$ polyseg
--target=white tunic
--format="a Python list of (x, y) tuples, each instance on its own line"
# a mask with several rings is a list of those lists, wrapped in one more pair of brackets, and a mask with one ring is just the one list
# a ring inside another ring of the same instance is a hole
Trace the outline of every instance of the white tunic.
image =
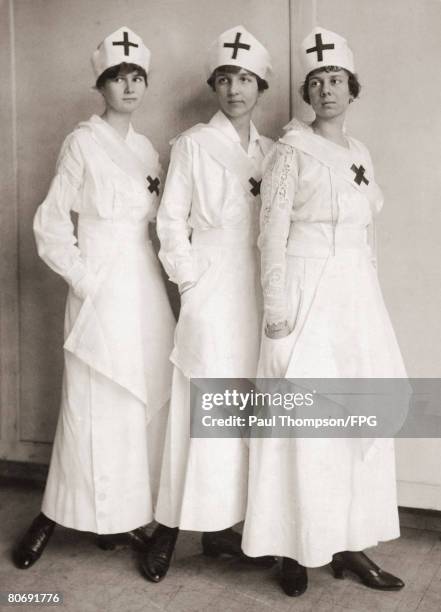
[(248, 450), (242, 439), (190, 439), (189, 377), (253, 377), (256, 370), (259, 350), (261, 319), (261, 305), (258, 256), (256, 247), (260, 197), (255, 186), (259, 184), (261, 163), (271, 144), (270, 140), (259, 135), (252, 123), (250, 127), (250, 144), (247, 154), (241, 147), (239, 135), (223, 113), (218, 112), (207, 125), (199, 125), (180, 136), (174, 144), (164, 193), (158, 215), (158, 232), (161, 243), (160, 257), (171, 280), (181, 285), (186, 282), (196, 281), (196, 286), (184, 292), (171, 360), (175, 364), (168, 428), (156, 518), (161, 523), (186, 529), (206, 531), (224, 529), (242, 520), (245, 512), (248, 462)]
[[(159, 472), (171, 377), (171, 367), (168, 358), (173, 342), (174, 320), (162, 281), (160, 267), (148, 236), (148, 223), (154, 219), (158, 202), (160, 168), (157, 154), (148, 140), (130, 128), (124, 141), (110, 125), (94, 115), (90, 120), (81, 124), (66, 139), (59, 157), (56, 174), (46, 199), (35, 214), (34, 228), (39, 254), (50, 267), (63, 276), (70, 286), (66, 307), (64, 356), (65, 360), (61, 407), (42, 510), (49, 517), (63, 526), (100, 533), (124, 532), (151, 522)], [(70, 211), (78, 213), (78, 244), (74, 235)]]
[[(353, 138), (348, 138), (349, 150), (314, 134), (309, 126), (293, 121), (291, 128), (271, 152), (263, 182), (262, 229), (260, 239), (266, 321), (272, 323), (289, 320), (291, 334), (281, 339), (262, 338), (259, 376), (298, 378), (406, 378), (405, 368), (383, 300), (367, 239), (367, 228), (382, 205), (382, 194), (375, 182), (369, 153), (364, 146)], [(393, 440), (379, 438), (366, 454), (366, 443), (355, 439), (286, 439), (252, 439), (250, 446), (250, 475), (249, 498), (243, 540), (244, 551), (251, 556), (271, 554), (293, 558), (305, 566), (320, 566), (330, 561), (333, 553), (346, 550), (359, 550), (399, 536), (396, 496)], [(365, 174), (357, 176), (355, 169), (364, 166)]]

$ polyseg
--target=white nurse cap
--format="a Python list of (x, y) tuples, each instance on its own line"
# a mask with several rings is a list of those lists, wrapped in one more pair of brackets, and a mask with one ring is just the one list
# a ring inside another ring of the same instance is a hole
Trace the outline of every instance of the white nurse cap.
[(304, 40), (301, 45), (301, 57), (304, 79), (311, 71), (328, 66), (338, 66), (354, 73), (354, 61), (352, 52), (344, 38), (335, 33), (319, 27), (316, 27)]
[(230, 65), (240, 67), (252, 72), (264, 80), (267, 80), (267, 73), (271, 70), (270, 55), (264, 46), (250, 33), (241, 25), (230, 29), (221, 34), (217, 40), (212, 44), (208, 51), (207, 72), (208, 78), (212, 75), (213, 71), (217, 68), (224, 65)]
[(91, 59), (96, 78), (97, 78), (107, 69), (125, 62), (139, 65), (148, 73), (150, 63), (151, 53), (145, 45), (140, 37), (127, 27), (122, 27), (117, 30), (105, 38), (94, 52)]

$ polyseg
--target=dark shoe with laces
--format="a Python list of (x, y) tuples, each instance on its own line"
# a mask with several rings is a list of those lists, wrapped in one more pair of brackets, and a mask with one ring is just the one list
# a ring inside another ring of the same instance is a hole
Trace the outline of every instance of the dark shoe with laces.
[(170, 528), (160, 524), (156, 528), (151, 537), (147, 550), (140, 555), (140, 563), (141, 569), (146, 578), (153, 582), (158, 583), (165, 577), (169, 568), (179, 531), (179, 528)]
[(331, 563), (331, 567), (335, 578), (340, 579), (344, 579), (346, 570), (358, 576), (363, 584), (370, 588), (386, 591), (393, 591), (402, 589), (405, 585), (401, 579), (383, 570), (372, 561), (362, 552), (344, 551), (346, 552), (337, 553), (333, 555), (333, 559)]
[(202, 536), (202, 541), (203, 555), (211, 557), (218, 557), (221, 555), (227, 555), (234, 556), (260, 567), (271, 567), (277, 562), (274, 556), (251, 557), (247, 556), (243, 551), (241, 547), (242, 535), (230, 528), (221, 531), (209, 532), (204, 532)]
[(307, 589), (308, 584), (307, 571), (305, 567), (301, 565), (296, 561), (292, 559), (284, 557), (282, 563), (281, 581), (280, 583), (282, 588), (286, 595), (293, 597), (301, 596)]
[(33, 565), (40, 557), (44, 550), (53, 532), (56, 523), (47, 517), (41, 512), (34, 520), (26, 533), (18, 545), (14, 550), (12, 554), (13, 561), (16, 567), (20, 569), (27, 569)]

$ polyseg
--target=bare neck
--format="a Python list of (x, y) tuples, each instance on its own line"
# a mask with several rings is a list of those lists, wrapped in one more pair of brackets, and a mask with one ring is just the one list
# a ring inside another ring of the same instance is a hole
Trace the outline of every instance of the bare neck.
[(311, 125), (315, 133), (330, 141), (345, 147), (348, 147), (348, 142), (344, 134), (343, 128), (344, 124), (344, 115), (327, 120), (317, 117), (312, 123)]
[(234, 127), (239, 135), (242, 148), (247, 152), (248, 150), (250, 138), (250, 126), (251, 116), (247, 115), (239, 118), (229, 118)]
[(124, 139), (126, 138), (130, 124), (131, 118), (131, 113), (118, 113), (110, 109), (108, 107), (100, 117), (116, 130), (118, 134)]

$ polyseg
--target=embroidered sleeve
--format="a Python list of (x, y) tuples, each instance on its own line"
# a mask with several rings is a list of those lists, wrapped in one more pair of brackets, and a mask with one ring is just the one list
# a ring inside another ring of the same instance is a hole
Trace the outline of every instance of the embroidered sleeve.
[(39, 255), (49, 267), (62, 276), (74, 290), (79, 297), (84, 298), (90, 290), (93, 283), (93, 279), (87, 270), (75, 237), (73, 224), (70, 213), (79, 195), (79, 191), (83, 181), (83, 173), (84, 165), (81, 150), (74, 133), (66, 138), (57, 161), (56, 175), (52, 181), (47, 197), (37, 210), (34, 219), (34, 232)]
[(160, 241), (159, 257), (170, 279), (179, 285), (196, 281), (192, 261), (191, 244), (189, 238), (191, 229), (188, 221), (191, 209), (193, 189), (193, 177), (191, 140), (184, 137), (177, 140), (173, 147), (163, 195), (157, 217), (157, 230)]
[(280, 324), (289, 319), (286, 297), (285, 283), (286, 271), (286, 248), (290, 225), (290, 221), (297, 181), (297, 166), (295, 148), (278, 142), (265, 161), (265, 168), (262, 185), (261, 233), (259, 239), (262, 261), (262, 283), (264, 299), (265, 319), (269, 326)]

